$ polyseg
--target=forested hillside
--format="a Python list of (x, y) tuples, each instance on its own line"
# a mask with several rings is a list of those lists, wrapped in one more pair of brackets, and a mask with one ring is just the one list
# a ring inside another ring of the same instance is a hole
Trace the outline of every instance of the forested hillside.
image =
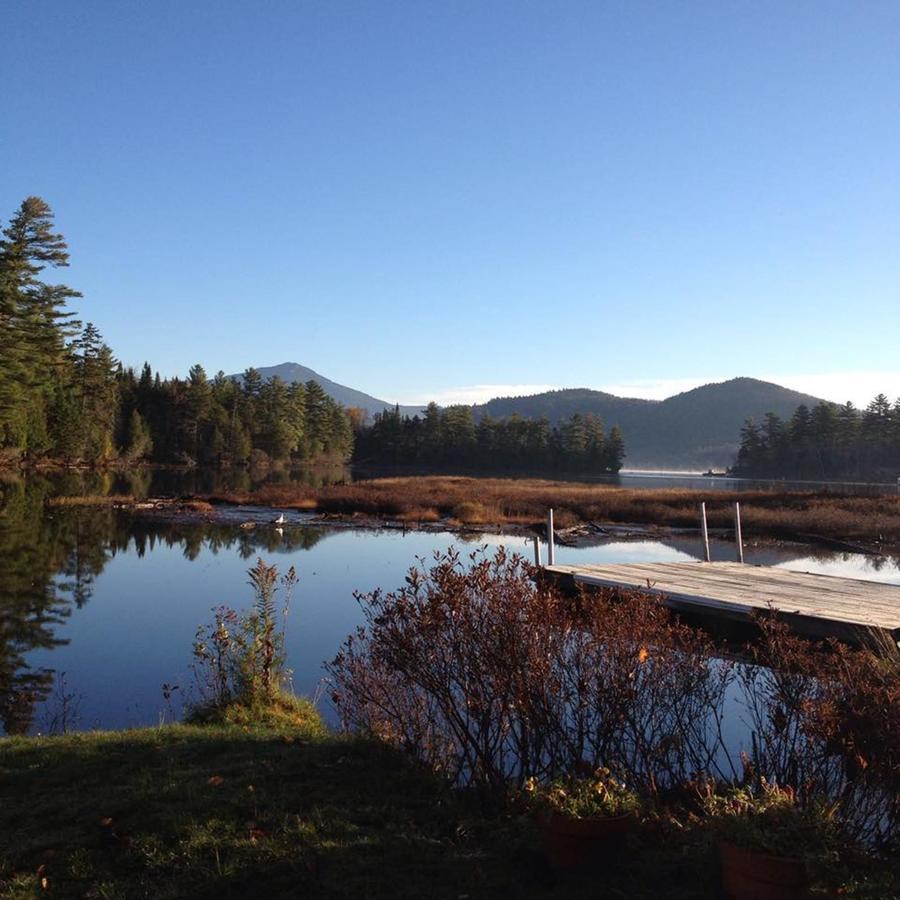
[(892, 482), (900, 476), (900, 398), (892, 405), (886, 394), (878, 394), (864, 410), (858, 410), (851, 402), (842, 406), (823, 402), (812, 408), (801, 404), (787, 421), (770, 412), (759, 425), (752, 418), (746, 422), (741, 432), (741, 443), (733, 473), (744, 476), (811, 479), (834, 479), (888, 481)]
[(732, 463), (738, 448), (738, 434), (743, 423), (749, 416), (759, 420), (769, 411), (788, 417), (799, 404), (815, 405), (819, 399), (777, 385), (751, 378), (735, 378), (724, 382), (705, 385), (660, 401), (618, 397), (608, 393), (584, 389), (559, 390), (526, 397), (498, 398), (474, 409), (476, 422), (484, 416), (494, 418), (515, 415), (531, 419), (546, 418), (552, 426), (567, 421), (575, 414), (596, 416), (610, 426), (619, 425), (628, 449), (627, 461), (629, 468), (724, 468)]
[(146, 460), (182, 464), (228, 464), (248, 461), (346, 459), (353, 447), (349, 414), (315, 382), (287, 385), (277, 377), (264, 381), (255, 369), (245, 372), (240, 385), (220, 372), (210, 381), (201, 365), (194, 365), (186, 378), (161, 379), (146, 363), (140, 375), (120, 365), (94, 325), (77, 322), (67, 303), (81, 294), (46, 277), (46, 270), (68, 267), (69, 255), (64, 237), (54, 229), (52, 210), (40, 197), (28, 197), (3, 230), (0, 242), (0, 332), (4, 341), (0, 350), (0, 460), (9, 462), (51, 460), (69, 463), (105, 464)]
[(363, 463), (419, 466), (434, 470), (470, 469), (529, 472), (564, 471), (586, 474), (617, 473), (622, 465), (625, 449), (621, 431), (615, 426), (606, 436), (601, 420), (595, 416), (575, 414), (565, 422), (552, 426), (546, 418), (524, 419), (516, 415), (497, 420), (485, 415), (476, 424), (470, 406), (452, 406), (441, 410), (432, 402), (421, 416), (403, 416), (398, 409), (378, 415), (371, 426), (360, 428), (357, 434), (354, 458)]

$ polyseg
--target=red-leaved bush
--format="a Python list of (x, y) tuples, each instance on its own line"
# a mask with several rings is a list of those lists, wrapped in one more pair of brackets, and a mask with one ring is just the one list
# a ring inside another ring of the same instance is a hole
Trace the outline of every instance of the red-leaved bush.
[(596, 592), (569, 598), (549, 584), (521, 556), (482, 548), (464, 562), (453, 549), (411, 569), (400, 590), (357, 595), (365, 620), (327, 667), (333, 683), (333, 698), (345, 725), (404, 747), (454, 782), (495, 798), (532, 775), (541, 780), (607, 765), (648, 798), (701, 778), (735, 782), (745, 776), (744, 758), (771, 781), (795, 786), (806, 795), (842, 801), (853, 835), (883, 846), (895, 837), (899, 820), (897, 794), (900, 667), (871, 653), (834, 646), (822, 649), (791, 635), (783, 625), (761, 619), (762, 640), (742, 653), (727, 652), (709, 636), (678, 621), (659, 600), (638, 593)]

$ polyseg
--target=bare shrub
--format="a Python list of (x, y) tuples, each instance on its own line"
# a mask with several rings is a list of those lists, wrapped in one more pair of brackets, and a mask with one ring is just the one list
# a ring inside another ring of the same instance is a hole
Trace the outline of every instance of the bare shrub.
[(534, 580), (535, 571), (523, 558), (500, 549), (491, 557), (483, 547), (464, 566), (455, 550), (436, 555), (430, 569), (423, 562), (409, 572), (403, 589), (359, 595), (366, 624), (350, 637), (328, 668), (335, 685), (334, 699), (346, 725), (378, 735), (413, 752), (456, 783), (500, 793), (511, 783), (520, 786), (528, 776), (551, 777), (580, 768), (612, 764), (648, 793), (669, 787), (699, 771), (717, 770), (724, 695), (731, 676), (729, 665), (713, 658), (708, 638), (674, 622), (661, 604), (634, 596), (593, 598), (581, 604)]
[[(289, 673), (285, 670), (284, 636), (291, 595), (297, 579), (293, 566), (279, 578), (277, 568), (258, 559), (256, 565), (248, 571), (249, 583), (255, 593), (251, 611), (242, 615), (225, 606), (215, 607), (213, 624), (198, 627), (193, 648), (193, 673), (200, 696), (200, 706), (210, 710), (223, 708), (234, 700), (251, 705), (272, 700), (281, 688)], [(282, 593), (281, 610), (276, 603), (279, 589)]]
[(607, 765), (647, 799), (686, 794), (683, 787), (710, 782), (746, 784), (749, 776), (794, 788), (801, 803), (834, 803), (850, 836), (871, 847), (889, 848), (896, 839), (900, 808), (900, 667), (895, 660), (833, 644), (823, 647), (792, 635), (785, 624), (761, 618), (762, 639), (737, 654), (674, 618), (658, 599), (613, 590), (568, 598), (540, 579), (539, 573), (520, 556), (481, 548), (464, 561), (452, 549), (410, 569), (402, 589), (357, 595), (365, 620), (329, 665), (335, 703), (345, 725), (405, 748), (458, 785), (471, 786), (492, 799), (532, 777), (542, 781)]
[(887, 847), (895, 840), (900, 820), (900, 667), (895, 656), (877, 654), (870, 649), (854, 650), (832, 640), (825, 649), (790, 633), (788, 625), (763, 617), (761, 642), (749, 648), (753, 662), (740, 668), (740, 681), (752, 731), (751, 770), (775, 782), (795, 786), (805, 799), (840, 803), (845, 826), (855, 838), (871, 846)]

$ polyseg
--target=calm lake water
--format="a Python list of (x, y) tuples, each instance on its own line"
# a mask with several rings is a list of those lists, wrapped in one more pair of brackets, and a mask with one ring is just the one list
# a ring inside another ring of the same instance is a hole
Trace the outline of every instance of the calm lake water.
[[(362, 619), (353, 592), (398, 587), (415, 560), (454, 545), (462, 550), (501, 544), (530, 556), (531, 548), (525, 537), (311, 527), (301, 524), (286, 526), (281, 533), (266, 525), (249, 532), (234, 526), (149, 524), (107, 508), (47, 508), (45, 500), (56, 493), (86, 493), (85, 486), (34, 479), (0, 482), (0, 728), (47, 732), (61, 715), (60, 690), (72, 696), (67, 709), (79, 728), (116, 728), (158, 723), (165, 710), (162, 683), (176, 684), (175, 713), (190, 685), (191, 645), (197, 626), (212, 619), (212, 608), (222, 603), (242, 610), (252, 602), (245, 571), (260, 557), (284, 571), (293, 564), (300, 579), (290, 611), (286, 644), (296, 692), (315, 695), (323, 679), (322, 665)], [(745, 552), (749, 562), (900, 584), (900, 559), (820, 552), (809, 549), (750, 545)], [(664, 541), (612, 540), (588, 548), (557, 547), (558, 562), (684, 561), (700, 558), (699, 540), (683, 537)], [(714, 558), (733, 559), (734, 546), (713, 542)], [(102, 487), (114, 491), (123, 489), (108, 479)], [(332, 717), (326, 699), (322, 711)]]

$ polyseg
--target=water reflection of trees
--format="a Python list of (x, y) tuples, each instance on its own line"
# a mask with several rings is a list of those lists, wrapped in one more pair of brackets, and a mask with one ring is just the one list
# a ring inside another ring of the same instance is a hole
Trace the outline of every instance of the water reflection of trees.
[(96, 580), (110, 559), (132, 547), (140, 557), (157, 546), (181, 547), (185, 557), (193, 561), (204, 550), (214, 554), (235, 549), (242, 558), (309, 549), (330, 532), (305, 527), (241, 529), (232, 525), (152, 523), (133, 519), (128, 513), (101, 506), (83, 507), (47, 507), (46, 499), (61, 494), (105, 494), (122, 492), (121, 475), (76, 472), (52, 477), (0, 478), (0, 726), (9, 734), (25, 732), (30, 728), (37, 705), (47, 697), (53, 685), (54, 669), (29, 664), (29, 655), (38, 650), (50, 650), (68, 642), (62, 627), (73, 610), (81, 608), (90, 600)]
[(33, 668), (26, 661), (27, 654), (38, 648), (48, 649), (64, 642), (54, 636), (55, 627), (64, 622), (69, 613), (69, 604), (58, 599), (54, 578), (65, 562), (67, 551), (65, 537), (60, 534), (59, 521), (46, 522), (43, 515), (46, 486), (40, 483), (27, 488), (22, 481), (3, 479), (0, 483), (0, 621), (0, 722), (7, 733), (22, 733), (30, 726), (36, 704), (50, 691), (53, 673), (47, 669)]
[(281, 529), (265, 526), (245, 530), (237, 526), (212, 523), (193, 523), (161, 524), (146, 520), (130, 521), (124, 516), (125, 522), (125, 531), (122, 542), (117, 549), (124, 552), (133, 541), (135, 552), (142, 557), (157, 546), (182, 547), (185, 558), (193, 561), (205, 550), (215, 555), (222, 551), (235, 549), (241, 558), (248, 559), (258, 554), (290, 553), (300, 550), (308, 550), (333, 532), (319, 528), (300, 526), (291, 526)]
[(249, 469), (241, 468), (220, 469), (200, 468), (180, 470), (141, 470), (118, 473), (113, 476), (109, 493), (126, 493), (138, 497), (169, 495), (232, 493), (250, 492), (268, 484), (300, 484), (316, 488), (352, 479), (350, 471), (346, 466), (308, 466), (310, 467)]

